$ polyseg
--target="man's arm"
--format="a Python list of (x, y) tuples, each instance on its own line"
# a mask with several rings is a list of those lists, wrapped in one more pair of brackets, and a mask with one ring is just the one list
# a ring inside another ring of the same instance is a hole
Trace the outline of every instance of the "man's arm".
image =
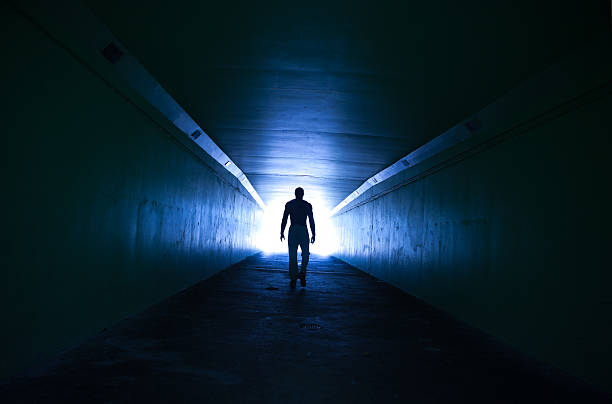
[(311, 233), (312, 233), (311, 242), (312, 243), (316, 242), (315, 241), (315, 233), (316, 235), (315, 228), (315, 224), (312, 210), (312, 206), (310, 204), (308, 213), (307, 213), (309, 221)]
[(288, 215), (289, 213), (287, 209), (287, 205), (285, 205), (285, 209), (283, 215), (281, 225), (281, 230), (280, 239), (281, 241), (285, 238), (284, 235), (285, 228), (287, 223)]

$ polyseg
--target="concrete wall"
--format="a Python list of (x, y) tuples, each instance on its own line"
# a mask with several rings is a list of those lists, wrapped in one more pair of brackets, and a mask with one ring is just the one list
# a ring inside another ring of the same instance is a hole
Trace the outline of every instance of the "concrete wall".
[(3, 182), (2, 269), (0, 273), (2, 331), (0, 335), (0, 376), (14, 374), (40, 357), (66, 347), (254, 253), (254, 232), (262, 211), (234, 178), (212, 159), (182, 143), (36, 27), (2, 3), (0, 17), (3, 33), (0, 39), (3, 56), (0, 72), (2, 82)]
[[(612, 279), (610, 262), (612, 203), (610, 175), (612, 119), (612, 99), (609, 86), (590, 100), (553, 115), (496, 145), (439, 168), (442, 159), (423, 163), (374, 188), (333, 217), (340, 239), (338, 257), (512, 344), (522, 350), (609, 390), (612, 371)], [(533, 94), (546, 96), (555, 89), (536, 88)], [(529, 100), (521, 99), (525, 108)]]

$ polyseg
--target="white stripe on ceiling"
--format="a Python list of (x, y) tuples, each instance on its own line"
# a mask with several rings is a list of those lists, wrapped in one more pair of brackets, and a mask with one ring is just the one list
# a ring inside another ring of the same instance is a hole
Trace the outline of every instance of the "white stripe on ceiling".
[[(75, 0), (58, 0), (51, 2), (40, 2), (32, 0), (18, 0), (13, 4), (62, 45), (99, 74), (125, 96), (138, 105), (139, 101), (123, 91), (121, 81), (125, 82), (190, 139), (222, 166), (226, 170), (236, 177), (263, 210), (265, 204), (243, 172), (214, 142), (194, 120), (165, 90), (127, 50), (97, 18), (88, 8)], [(113, 42), (123, 54), (115, 64), (102, 57), (101, 51)], [(119, 80), (113, 77), (118, 76)]]

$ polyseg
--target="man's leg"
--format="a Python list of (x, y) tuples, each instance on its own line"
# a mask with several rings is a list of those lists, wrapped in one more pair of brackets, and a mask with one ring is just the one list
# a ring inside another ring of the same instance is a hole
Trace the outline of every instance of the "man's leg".
[(297, 279), (297, 249), (299, 241), (295, 236), (295, 232), (292, 232), (290, 227), (288, 238), (289, 258), (289, 274), (292, 281)]
[(309, 260), (309, 236), (308, 232), (305, 228), (303, 234), (300, 234), (300, 245), (302, 258), (301, 263), (301, 270), (299, 276), (301, 280), (301, 285), (305, 287), (305, 281), (306, 271)]

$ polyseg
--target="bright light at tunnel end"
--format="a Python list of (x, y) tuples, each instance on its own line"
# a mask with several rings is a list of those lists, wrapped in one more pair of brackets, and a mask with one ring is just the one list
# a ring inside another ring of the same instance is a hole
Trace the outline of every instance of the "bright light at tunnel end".
[[(288, 253), (288, 248), (287, 241), (290, 222), (289, 219), (285, 231), (285, 240), (280, 241), (280, 228), (285, 204), (288, 200), (276, 200), (267, 204), (264, 210), (264, 214), (258, 234), (258, 248), (266, 253)], [(335, 230), (331, 220), (331, 212), (324, 208), (324, 204), (316, 200), (305, 199), (313, 205), (313, 215), (315, 220), (316, 236), (315, 244), (310, 244), (310, 253), (326, 256), (332, 255), (337, 250), (337, 240)]]

